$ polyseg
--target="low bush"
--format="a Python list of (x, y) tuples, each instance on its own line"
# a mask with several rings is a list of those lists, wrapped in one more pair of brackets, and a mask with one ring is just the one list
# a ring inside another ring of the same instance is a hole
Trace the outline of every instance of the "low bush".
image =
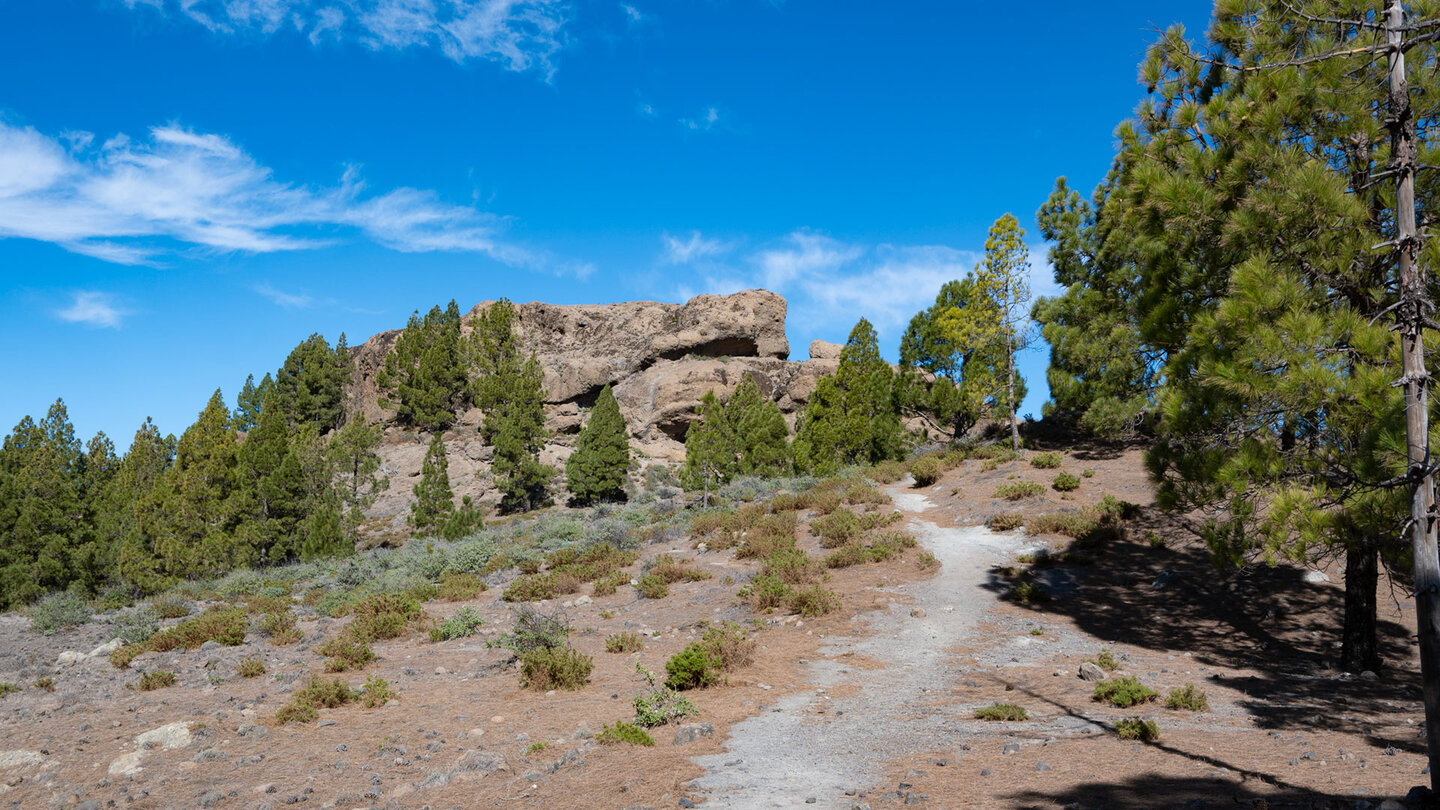
[(278, 710), (276, 716), (278, 721), (282, 723), (292, 722), (309, 723), (317, 719), (319, 708), (335, 708), (358, 701), (362, 695), (338, 678), (327, 681), (318, 677), (312, 677), (306, 686), (296, 691), (290, 702)]
[(683, 582), (693, 582), (706, 580), (711, 578), (711, 574), (694, 567), (692, 563), (676, 560), (668, 554), (663, 554), (655, 558), (648, 569), (647, 574), (660, 577), (667, 583), (672, 584)]
[(449, 572), (442, 575), (437, 596), (441, 600), (447, 602), (467, 601), (476, 597), (488, 589), (487, 584), (477, 574), (465, 572)]
[(993, 493), (993, 498), (1016, 501), (1041, 495), (1044, 491), (1044, 487), (1037, 482), (1021, 480), (998, 486)]
[(31, 631), (47, 636), (52, 635), (68, 628), (80, 626), (90, 620), (92, 614), (90, 608), (80, 596), (68, 591), (50, 593), (32, 605), (29, 610), (31, 621), (30, 627)]
[(595, 580), (593, 586), (593, 596), (606, 596), (614, 594), (620, 586), (628, 584), (631, 577), (623, 571), (616, 570)]
[(429, 623), (428, 617), (415, 599), (396, 594), (380, 593), (366, 597), (354, 605), (351, 611), (353, 618), (347, 632), (364, 641), (395, 639), (405, 635), (412, 630)]
[(161, 652), (196, 649), (208, 641), (214, 641), (225, 646), (237, 646), (243, 643), (248, 624), (248, 617), (243, 607), (213, 607), (198, 616), (156, 633), (144, 646), (150, 651)]
[(719, 668), (707, 649), (699, 643), (692, 643), (666, 661), (665, 667), (667, 675), (665, 684), (668, 688), (681, 691), (707, 687), (719, 682), (720, 678)]
[(242, 660), (239, 665), (237, 671), (240, 676), (246, 678), (252, 678), (260, 676), (266, 673), (267, 669), (261, 659), (252, 657)]
[(1165, 699), (1164, 703), (1167, 708), (1178, 710), (1186, 710), (1200, 712), (1208, 711), (1210, 707), (1205, 693), (1193, 684), (1184, 684), (1186, 685), (1171, 690)]
[(859, 516), (847, 509), (840, 509), (816, 519), (810, 523), (811, 534), (819, 538), (821, 546), (825, 548), (837, 548), (858, 537), (863, 530)]
[(36, 688), (46, 692), (55, 692), (55, 684), (53, 679), (49, 677), (41, 677), (34, 682), (35, 689)]
[(911, 466), (911, 474), (914, 480), (914, 486), (918, 488), (931, 486), (938, 481), (945, 471), (944, 464), (937, 455), (927, 455), (916, 460)]
[(485, 622), (476, 609), (467, 606), (459, 609), (455, 614), (430, 629), (429, 636), (431, 642), (437, 643), (470, 636)]
[(1118, 670), (1120, 666), (1118, 659), (1114, 656), (1113, 652), (1107, 648), (1102, 648), (1092, 661), (1094, 663), (1106, 672), (1112, 672)]
[(22, 687), (18, 684), (7, 682), (0, 682), (0, 699), (3, 699), (10, 694), (16, 693), (22, 691)]
[(1044, 452), (1032, 455), (1029, 460), (1032, 467), (1039, 469), (1054, 469), (1060, 467), (1062, 462), (1062, 455), (1058, 452)]
[(562, 613), (542, 613), (528, 606), (521, 606), (513, 610), (514, 620), (511, 632), (502, 636), (496, 644), (521, 654), (539, 649), (552, 649), (567, 646), (570, 629), (568, 621)]
[(893, 504), (892, 498), (879, 490), (865, 483), (855, 483), (846, 488), (843, 496), (846, 503), (853, 505), (870, 505), (875, 506)]
[(668, 594), (668, 584), (666, 580), (656, 574), (646, 574), (637, 580), (635, 587), (640, 596), (650, 599), (664, 599)]
[(775, 575), (760, 574), (738, 593), (741, 598), (748, 599), (754, 610), (768, 612), (787, 603), (793, 592), (791, 586)]
[(818, 584), (813, 584), (791, 594), (786, 604), (790, 610), (807, 618), (814, 618), (837, 610), (841, 605), (840, 597), (835, 592), (825, 588)]
[(297, 642), (302, 638), (302, 634), (295, 627), (297, 620), (295, 613), (288, 607), (272, 610), (263, 615), (260, 624), (261, 631), (269, 637), (274, 644), (283, 646)]
[(974, 715), (976, 719), (988, 721), (1023, 721), (1028, 720), (1028, 713), (1024, 708), (1017, 705), (1004, 703), (996, 703), (975, 710)]
[(379, 708), (384, 706), (386, 702), (398, 696), (398, 693), (389, 687), (388, 680), (371, 675), (365, 682), (360, 698), (362, 705), (368, 708)]
[(648, 681), (649, 693), (635, 696), (633, 702), (636, 714), (635, 724), (647, 728), (663, 725), (698, 713), (698, 710), (690, 700), (664, 684), (656, 684), (655, 674), (644, 668), (637, 661), (636, 670)]
[(1092, 699), (1098, 702), (1107, 702), (1118, 708), (1126, 708), (1153, 701), (1158, 697), (1157, 693), (1132, 676), (1128, 676), (1097, 682)]
[(359, 670), (377, 658), (368, 642), (357, 638), (347, 633), (338, 637), (327, 640), (315, 648), (316, 653), (326, 658), (325, 667), (328, 672), (342, 672), (350, 670)]
[(177, 598), (156, 599), (151, 605), (159, 619), (187, 618), (193, 612), (187, 601)]
[(159, 670), (141, 674), (141, 679), (131, 687), (138, 691), (149, 691), (172, 686), (178, 681), (175, 672)]
[(1126, 718), (1116, 722), (1116, 733), (1121, 739), (1145, 742), (1151, 742), (1160, 739), (1160, 731), (1157, 723), (1153, 720)]
[(159, 631), (159, 618), (153, 608), (141, 607), (117, 614), (112, 621), (113, 633), (126, 645), (136, 645), (145, 643)]
[(1036, 582), (1025, 580), (1016, 583), (1003, 597), (1009, 600), (1022, 605), (1036, 604), (1049, 601), (1050, 596), (1043, 586)]
[(1081, 479), (1072, 473), (1062, 472), (1055, 476), (1052, 482), (1052, 486), (1056, 491), (1063, 492), (1069, 492), (1078, 489), (1081, 483)]
[(612, 725), (606, 724), (596, 738), (597, 743), (604, 745), (627, 744), (651, 747), (655, 746), (655, 741), (649, 733), (633, 724), (622, 721), (618, 721)]
[(585, 685), (593, 669), (593, 658), (565, 645), (565, 647), (542, 647), (520, 654), (522, 686), (544, 691), (554, 689), (579, 690)]
[(998, 513), (991, 516), (987, 521), (987, 527), (995, 531), (1008, 531), (1025, 525), (1025, 517), (1020, 513)]
[(906, 475), (906, 469), (903, 463), (892, 460), (885, 460), (872, 467), (868, 474), (869, 478), (879, 484), (889, 484), (898, 481)]
[(640, 635), (630, 631), (625, 631), (607, 636), (605, 643), (605, 650), (610, 653), (622, 653), (638, 651), (643, 648), (643, 643)]
[(699, 644), (707, 652), (711, 659), (721, 671), (729, 672), (752, 664), (757, 643), (740, 625), (731, 622), (726, 623), (706, 629)]
[(821, 573), (821, 564), (812, 559), (803, 551), (793, 546), (773, 552), (762, 560), (761, 575), (775, 576), (789, 585), (801, 585), (811, 581)]

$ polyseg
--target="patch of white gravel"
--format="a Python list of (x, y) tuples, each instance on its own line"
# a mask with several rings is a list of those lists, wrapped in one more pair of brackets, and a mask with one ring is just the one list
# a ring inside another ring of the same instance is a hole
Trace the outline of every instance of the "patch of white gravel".
[[(893, 589), (912, 598), (859, 616), (869, 627), (861, 637), (833, 637), (821, 651), (828, 658), (808, 664), (809, 688), (768, 704), (761, 713), (732, 727), (725, 753), (697, 757), (694, 761), (708, 771), (690, 784), (708, 795), (706, 807), (798, 807), (811, 800), (820, 807), (851, 807), (855, 802), (845, 791), (866, 789), (881, 780), (885, 763), (902, 752), (959, 744), (956, 716), (933, 705), (959, 680), (958, 667), (948, 649), (965, 640), (997, 597), (984, 587), (989, 569), (1024, 545), (1021, 532), (997, 533), (982, 527), (942, 528), (921, 517), (933, 504), (921, 493), (895, 486), (887, 490), (898, 508), (910, 517), (905, 527), (942, 563), (936, 576)], [(848, 652), (885, 665), (869, 671), (848, 665)], [(849, 697), (832, 697), (830, 693), (840, 686), (857, 688)]]

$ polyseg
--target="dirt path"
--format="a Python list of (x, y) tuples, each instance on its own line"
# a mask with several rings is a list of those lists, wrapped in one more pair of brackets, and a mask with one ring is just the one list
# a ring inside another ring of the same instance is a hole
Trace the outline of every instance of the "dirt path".
[(709, 795), (706, 807), (791, 807), (810, 802), (822, 807), (850, 807), (856, 801), (848, 795), (881, 781), (885, 764), (900, 751), (932, 748), (941, 733), (953, 734), (952, 719), (934, 705), (945, 700), (959, 670), (949, 650), (970, 635), (996, 598), (983, 587), (988, 569), (1024, 544), (1020, 533), (994, 533), (983, 527), (943, 528), (922, 518), (932, 505), (925, 496), (896, 485), (888, 490), (897, 507), (909, 516), (907, 527), (943, 565), (934, 577), (896, 588), (902, 599), (859, 617), (870, 629), (863, 637), (835, 637), (821, 651), (828, 658), (808, 664), (809, 689), (781, 698), (757, 716), (733, 726), (724, 753), (694, 758), (708, 773), (690, 784)]

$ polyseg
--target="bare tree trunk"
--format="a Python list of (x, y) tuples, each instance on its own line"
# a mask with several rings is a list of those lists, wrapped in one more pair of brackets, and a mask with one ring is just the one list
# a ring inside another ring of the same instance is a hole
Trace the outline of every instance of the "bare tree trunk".
[(1012, 442), (1012, 448), (1018, 452), (1020, 448), (1020, 438), (1018, 432), (1017, 411), (1019, 406), (1015, 401), (1015, 348), (1013, 340), (1007, 336), (1007, 398), (1009, 411)]
[(1344, 623), (1342, 634), (1341, 668), (1348, 672), (1377, 671), (1382, 664), (1379, 654), (1377, 628), (1377, 599), (1379, 543), (1377, 538), (1354, 533), (1346, 549)]
[(1424, 353), (1424, 328), (1430, 304), (1422, 268), (1418, 266), (1414, 190), (1414, 179), (1417, 168), (1416, 127), (1410, 106), (1403, 45), (1404, 10), (1399, 0), (1386, 0), (1389, 88), (1387, 127), (1391, 136), (1392, 169), (1398, 173), (1395, 219), (1400, 297), (1396, 324), (1401, 337), (1403, 386), (1406, 409), (1407, 458), (1412, 497), (1410, 526), (1427, 745), (1432, 790), (1440, 792), (1440, 597), (1440, 550), (1437, 546), (1434, 477), (1430, 467), (1428, 439), (1428, 376)]

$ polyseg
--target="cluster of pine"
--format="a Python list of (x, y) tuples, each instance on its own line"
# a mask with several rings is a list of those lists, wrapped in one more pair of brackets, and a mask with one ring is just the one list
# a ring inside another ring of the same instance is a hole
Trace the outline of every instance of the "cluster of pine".
[(313, 334), (292, 351), (279, 370), (256, 385), (252, 376), (246, 382), (233, 413), (217, 389), (196, 420), (179, 438), (161, 433), (148, 418), (122, 457), (102, 432), (81, 447), (62, 401), (57, 401), (43, 420), (22, 419), (0, 447), (0, 592), (0, 608), (26, 603), (50, 590), (73, 589), (92, 594), (109, 585), (137, 594), (157, 591), (181, 578), (214, 575), (240, 566), (308, 559), (350, 551), (362, 510), (388, 482), (378, 475), (379, 428), (344, 420), (343, 388), (351, 376), (350, 354), (343, 336), (333, 349), (323, 337)]

